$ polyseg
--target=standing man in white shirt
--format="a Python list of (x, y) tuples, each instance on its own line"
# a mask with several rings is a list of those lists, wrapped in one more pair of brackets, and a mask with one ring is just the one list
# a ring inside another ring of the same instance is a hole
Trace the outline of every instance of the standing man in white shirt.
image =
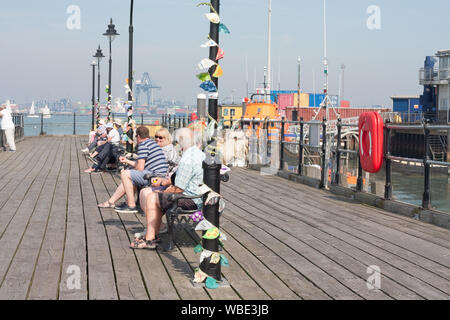
[(9, 107), (10, 106), (2, 106), (4, 107), (0, 107), (1, 127), (1, 128), (5, 133), (6, 139), (6, 143), (8, 144), (10, 153), (11, 152), (15, 152), (16, 151), (15, 140), (15, 125), (12, 120), (11, 111)]

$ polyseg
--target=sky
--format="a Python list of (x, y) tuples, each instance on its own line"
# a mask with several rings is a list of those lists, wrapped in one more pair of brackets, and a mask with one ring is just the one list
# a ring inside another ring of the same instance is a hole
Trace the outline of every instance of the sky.
[[(108, 57), (108, 40), (103, 35), (111, 17), (120, 35), (112, 44), (113, 76), (112, 95), (126, 97), (124, 85), (128, 74), (128, 33), (130, 0), (16, 0), (0, 2), (0, 102), (13, 98), (18, 104), (29, 103), (33, 100), (69, 98), (75, 101), (90, 102), (92, 93), (92, 58), (99, 44)], [(450, 48), (448, 33), (450, 29), (450, 1), (446, 0), (327, 0), (327, 54), (329, 62), (329, 92), (336, 95), (339, 91), (340, 65), (345, 64), (344, 98), (354, 106), (371, 105), (392, 105), (390, 97), (394, 95), (420, 95), (423, 90), (418, 83), (418, 71), (427, 55), (433, 55), (439, 50)], [(180, 100), (193, 106), (200, 92), (197, 65), (210, 51), (199, 46), (207, 40), (210, 25), (204, 14), (210, 11), (206, 6), (196, 7), (200, 0), (135, 0), (134, 29), (134, 75), (136, 81), (147, 71), (154, 82), (163, 88), (154, 93), (156, 99)], [(324, 78), (322, 62), (324, 54), (323, 35), (323, 2), (319, 0), (272, 0), (272, 88), (295, 90), (297, 86), (297, 57), (301, 57), (301, 84), (303, 92), (323, 91)], [(225, 52), (225, 57), (220, 63), (225, 73), (219, 80), (220, 100), (228, 100), (233, 96), (236, 102), (245, 97), (247, 80), (251, 91), (263, 83), (263, 71), (267, 61), (268, 0), (221, 0), (220, 14), (222, 21), (230, 30), (231, 34), (220, 34), (220, 46)], [(80, 8), (80, 29), (67, 28), (67, 23), (73, 12), (66, 12), (71, 4)], [(107, 57), (101, 64), (103, 102), (106, 97), (104, 88), (107, 82), (108, 62)], [(371, 5), (379, 9), (379, 20), (372, 12), (367, 11)]]

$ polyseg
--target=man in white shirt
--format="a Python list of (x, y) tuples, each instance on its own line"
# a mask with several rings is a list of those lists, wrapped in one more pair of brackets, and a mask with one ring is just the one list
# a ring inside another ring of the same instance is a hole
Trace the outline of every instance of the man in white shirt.
[(8, 144), (10, 153), (11, 152), (15, 152), (16, 151), (15, 140), (14, 141), (15, 135), (15, 125), (12, 120), (11, 111), (9, 107), (10, 106), (4, 106), (0, 108), (1, 125), (1, 129), (4, 130), (6, 138), (6, 143)]

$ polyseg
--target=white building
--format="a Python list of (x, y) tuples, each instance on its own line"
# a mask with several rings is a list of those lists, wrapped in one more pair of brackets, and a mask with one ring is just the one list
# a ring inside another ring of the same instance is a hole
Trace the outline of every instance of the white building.
[(436, 53), (435, 58), (437, 62), (433, 69), (426, 69), (424, 68), (420, 69), (419, 81), (421, 85), (429, 85), (436, 88), (437, 100), (437, 115), (439, 122), (450, 122), (450, 49), (448, 50), (441, 50)]

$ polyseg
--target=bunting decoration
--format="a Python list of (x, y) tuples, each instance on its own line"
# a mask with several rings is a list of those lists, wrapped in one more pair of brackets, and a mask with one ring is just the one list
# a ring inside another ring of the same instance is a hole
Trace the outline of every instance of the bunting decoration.
[[(190, 215), (190, 219), (196, 223), (195, 230), (201, 232), (203, 241), (194, 248), (194, 252), (200, 255), (200, 265), (195, 270), (193, 283), (204, 283), (207, 289), (214, 289), (219, 287), (219, 282), (211, 275), (220, 273), (220, 266), (229, 267), (229, 260), (222, 254), (218, 252), (214, 252), (204, 249), (202, 244), (208, 244), (209, 249), (211, 249), (207, 240), (213, 240), (218, 241), (219, 249), (224, 247), (223, 241), (227, 240), (226, 236), (218, 227), (214, 225), (204, 217), (203, 212), (199, 211)], [(199, 46), (202, 48), (210, 48), (217, 47), (217, 55), (213, 50), (215, 57), (213, 62), (213, 55), (200, 61), (197, 66), (200, 71), (196, 76), (202, 82), (200, 86), (207, 94), (208, 99), (218, 99), (217, 79), (223, 76), (223, 68), (217, 63), (225, 57), (225, 51), (219, 47), (218, 41), (213, 40), (209, 35), (207, 41)], [(200, 186), (200, 194), (206, 195), (204, 205), (218, 205), (219, 209), (219, 214), (221, 214), (225, 207), (225, 202), (223, 198), (219, 193), (215, 192), (205, 184)], [(205, 152), (217, 155), (217, 141), (214, 135), (216, 127), (220, 130), (220, 124), (208, 114), (209, 123), (205, 130), (207, 139), (214, 142), (206, 145)], [(206, 6), (210, 7), (210, 12), (205, 14), (210, 23), (215, 24), (219, 31), (226, 34), (230, 34), (230, 30), (223, 24), (222, 19), (217, 11), (211, 3), (204, 2), (197, 4), (197, 7)], [(231, 170), (227, 167), (222, 167), (220, 174), (222, 175)]]
[(224, 58), (224, 53), (223, 48), (222, 50), (219, 46), (218, 51), (216, 58), (216, 61), (218, 61)]
[(220, 18), (218, 14), (216, 13), (208, 13), (206, 14), (205, 14), (207, 18), (211, 23), (218, 24), (220, 23)]
[(216, 68), (215, 72), (213, 73), (213, 77), (218, 78), (220, 78), (223, 74), (223, 69), (219, 66), (221, 65), (217, 65)]
[(225, 33), (226, 34), (230, 34), (230, 32), (226, 25), (222, 23), (220, 23), (219, 26), (219, 32)]
[(205, 72), (206, 73), (201, 73), (197, 75), (197, 78), (203, 82), (207, 81), (211, 81), (212, 80), (209, 73)]
[(209, 80), (204, 82), (199, 87), (208, 92), (217, 92), (217, 88), (213, 82)]
[(203, 48), (212, 47), (218, 46), (218, 45), (214, 40), (210, 39), (208, 41), (201, 45), (199, 46)]
[(198, 65), (198, 68), (201, 70), (208, 69), (217, 64), (213, 61), (211, 59), (205, 58), (206, 59), (202, 59)]

